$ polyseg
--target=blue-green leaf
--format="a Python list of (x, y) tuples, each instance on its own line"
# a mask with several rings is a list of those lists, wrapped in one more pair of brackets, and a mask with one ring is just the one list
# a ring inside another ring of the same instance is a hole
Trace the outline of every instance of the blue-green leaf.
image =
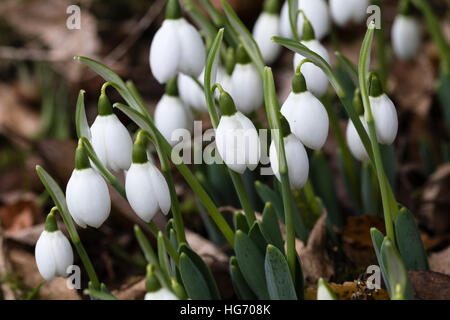
[(248, 285), (241, 272), (237, 261), (236, 257), (231, 257), (230, 262), (230, 272), (233, 286), (236, 293), (240, 300), (256, 300), (257, 298), (256, 296)]
[(265, 206), (263, 211), (262, 218), (261, 230), (265, 238), (271, 244), (275, 246), (279, 249), (283, 251), (284, 249), (283, 239), (279, 225), (279, 223), (275, 209), (271, 202), (267, 202)]
[(179, 261), (179, 268), (184, 287), (189, 298), (195, 300), (212, 300), (213, 298), (210, 293), (208, 285), (203, 275), (191, 259), (184, 252), (180, 254)]
[(272, 245), (268, 245), (266, 250), (265, 263), (265, 272), (270, 299), (275, 300), (296, 300), (297, 298), (296, 292), (294, 286), (290, 272), (286, 259), (279, 249)]
[(85, 109), (84, 98), (85, 91), (84, 90), (80, 90), (77, 101), (76, 108), (76, 130), (78, 138), (85, 137), (89, 140), (91, 139), (91, 135), (89, 126), (87, 121)]
[(268, 245), (267, 241), (264, 237), (261, 231), (261, 222), (259, 221), (255, 221), (250, 229), (249, 233), (248, 234), (249, 236), (258, 247), (263, 254), (265, 253), (267, 245)]
[(421, 237), (413, 216), (406, 208), (402, 208), (397, 216), (395, 223), (395, 227), (397, 246), (407, 269), (408, 270), (427, 270), (429, 269), (427, 257)]
[(364, 162), (362, 167), (361, 174), (361, 193), (363, 205), (363, 214), (368, 215), (378, 215), (380, 212), (380, 193), (378, 185), (374, 171), (370, 162)]
[(245, 215), (240, 212), (236, 212), (234, 215), (234, 221), (235, 231), (240, 230), (247, 234), (249, 233), (250, 228), (249, 226), (246, 218)]

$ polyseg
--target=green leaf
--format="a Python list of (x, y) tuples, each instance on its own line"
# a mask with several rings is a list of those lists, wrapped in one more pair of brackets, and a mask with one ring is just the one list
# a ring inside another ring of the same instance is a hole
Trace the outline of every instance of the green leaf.
[(426, 252), (417, 226), (413, 216), (410, 211), (405, 208), (402, 208), (397, 216), (395, 223), (395, 227), (397, 246), (407, 269), (408, 270), (428, 270), (429, 268)]
[(201, 32), (205, 38), (209, 38), (210, 40), (214, 39), (217, 31), (215, 26), (192, 1), (188, 0), (184, 0), (184, 7), (187, 13), (194, 23), (199, 27)]
[(261, 78), (263, 77), (265, 64), (258, 46), (254, 40), (252, 35), (228, 3), (224, 0), (222, 0), (222, 4), (227, 18), (231, 26), (237, 35), (240, 41), (246, 50), (251, 59), (255, 64), (260, 74)]
[(294, 286), (290, 272), (286, 259), (280, 250), (274, 246), (268, 245), (266, 250), (265, 263), (264, 262), (265, 272), (270, 299), (275, 300), (296, 300), (297, 298), (296, 292)]
[(249, 233), (248, 234), (251, 240), (257, 245), (260, 250), (262, 254), (264, 254), (267, 246), (268, 244), (261, 231), (261, 222), (259, 221), (255, 221), (250, 229)]
[(100, 300), (117, 300), (117, 298), (111, 294), (103, 291), (96, 290), (92, 288), (90, 288), (85, 290), (82, 292), (86, 295), (88, 295), (95, 299)]
[(389, 286), (390, 288), (390, 296), (392, 300), (401, 300), (408, 299), (406, 300), (414, 299), (409, 281), (408, 274), (402, 259), (395, 246), (389, 239), (390, 238), (385, 237), (382, 244), (381, 249), (381, 257), (385, 268)]
[(238, 264), (244, 278), (254, 293), (257, 295), (258, 299), (265, 300), (269, 299), (264, 268), (264, 256), (260, 251), (258, 247), (251, 238), (241, 231), (237, 231), (235, 237), (235, 251)]
[(361, 174), (361, 191), (363, 206), (363, 214), (368, 215), (378, 215), (380, 212), (380, 207), (379, 205), (380, 201), (380, 197), (378, 185), (374, 171), (370, 162), (364, 162), (362, 167)]
[(336, 295), (328, 284), (323, 278), (319, 278), (318, 282), (317, 295), (317, 300), (337, 300), (337, 296)]
[(370, 231), (372, 241), (373, 245), (376, 255), (379, 266), (385, 283), (389, 294), (391, 297), (389, 282), (388, 284), (387, 272), (383, 264), (383, 261), (381, 255), (381, 249), (384, 238), (383, 234), (378, 230), (375, 228), (371, 228)]
[(159, 262), (161, 269), (162, 273), (164, 276), (167, 282), (170, 283), (171, 274), (171, 270), (166, 249), (164, 239), (162, 232), (159, 232), (158, 235), (157, 240), (158, 254)]
[(207, 283), (203, 275), (197, 267), (195, 263), (184, 252), (180, 254), (179, 261), (179, 267), (184, 287), (189, 298), (195, 300), (212, 300), (213, 298), (210, 291)]
[(275, 246), (282, 251), (284, 250), (283, 240), (280, 228), (279, 223), (275, 209), (271, 202), (267, 202), (265, 206), (263, 211), (262, 218), (261, 231), (267, 241), (271, 244)]
[(235, 231), (240, 230), (247, 234), (248, 234), (250, 229), (248, 225), (247, 220), (244, 215), (240, 212), (236, 212), (234, 215), (234, 221)]
[(230, 262), (230, 271), (232, 282), (234, 289), (240, 300), (256, 300), (257, 298), (245, 280), (239, 267), (236, 257), (231, 257)]
[(39, 292), (41, 287), (46, 283), (46, 281), (42, 281), (39, 285), (34, 288), (26, 297), (25, 300), (32, 300), (37, 296)]
[(380, 150), (384, 169), (389, 182), (394, 190), (396, 189), (397, 181), (397, 165), (395, 145), (391, 144), (392, 145), (380, 145)]
[(450, 75), (445, 73), (444, 71), (441, 71), (438, 86), (438, 96), (441, 108), (445, 118), (445, 122), (447, 127), (447, 130), (450, 131)]
[(77, 101), (76, 108), (76, 130), (78, 138), (85, 137), (89, 140), (91, 139), (91, 135), (89, 126), (87, 121), (85, 109), (84, 98), (85, 91), (84, 90), (80, 90)]
[[(209, 295), (212, 299), (216, 300), (220, 300), (220, 294), (216, 283), (209, 268), (198, 254), (193, 251), (187, 244), (184, 243), (180, 245), (179, 250), (180, 258), (182, 254), (185, 254), (189, 259), (195, 266), (201, 274), (208, 287)], [(184, 281), (183, 273), (181, 270), (181, 262), (180, 265), (180, 271), (182, 275)], [(189, 295), (193, 300), (194, 298), (190, 294)], [(188, 292), (187, 288), (186, 289)]]
[(299, 1), (295, 0), (288, 0), (289, 16), (289, 20), (292, 33), (294, 37), (294, 39), (299, 40), (298, 29), (298, 15), (299, 9), (298, 7)]
[(346, 57), (340, 52), (336, 50), (335, 55), (339, 64), (345, 69), (352, 80), (354, 84), (354, 85), (358, 87), (359, 85), (357, 66), (354, 64)]

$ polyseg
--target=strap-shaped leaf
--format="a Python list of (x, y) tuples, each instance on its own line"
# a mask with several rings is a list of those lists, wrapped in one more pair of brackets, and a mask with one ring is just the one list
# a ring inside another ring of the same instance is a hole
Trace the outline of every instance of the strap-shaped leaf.
[(213, 298), (210, 291), (207, 283), (203, 275), (197, 267), (195, 263), (191, 260), (189, 256), (183, 252), (180, 254), (179, 261), (179, 268), (184, 287), (189, 298), (195, 300), (212, 300)]
[(361, 174), (361, 192), (363, 208), (363, 214), (370, 215), (377, 215), (380, 213), (380, 209), (379, 205), (380, 201), (380, 193), (375, 173), (370, 162), (365, 162), (362, 167)]
[(84, 90), (80, 90), (77, 101), (76, 108), (76, 130), (78, 138), (85, 137), (89, 140), (91, 140), (91, 134), (90, 130), (86, 116), (84, 100), (84, 96), (85, 92)]
[(246, 50), (251, 59), (255, 64), (261, 77), (263, 77), (265, 64), (258, 46), (254, 40), (252, 35), (247, 28), (239, 18), (230, 5), (224, 0), (222, 0), (222, 4), (227, 18), (231, 26), (238, 36), (242, 44)]
[(383, 261), (381, 257), (381, 249), (384, 238), (383, 234), (378, 230), (375, 228), (371, 228), (370, 231), (372, 241), (374, 249), (381, 272), (389, 294), (391, 297), (389, 282), (388, 283), (387, 273), (385, 268), (383, 264)]
[(333, 291), (329, 285), (323, 278), (319, 278), (318, 282), (317, 295), (317, 300), (337, 300), (337, 296), (336, 295)]
[(267, 240), (264, 237), (261, 230), (261, 222), (259, 221), (255, 221), (250, 229), (250, 230), (248, 234), (249, 236), (258, 247), (263, 255), (264, 253), (265, 255), (266, 248), (268, 244)]
[(159, 263), (163, 274), (166, 279), (167, 282), (169, 282), (171, 277), (171, 270), (168, 258), (167, 251), (165, 246), (164, 239), (162, 232), (159, 232), (158, 235), (157, 239), (158, 255)]
[(421, 237), (413, 216), (406, 208), (402, 208), (397, 216), (395, 223), (396, 240), (399, 251), (407, 269), (408, 270), (427, 270), (429, 269), (427, 257)]
[[(220, 294), (216, 283), (214, 279), (210, 270), (200, 256), (196, 253), (187, 245), (184, 243), (179, 246), (179, 255), (184, 254), (188, 256), (190, 261), (194, 264), (201, 274), (207, 285), (209, 293), (211, 299), (218, 300), (220, 299)], [(181, 272), (181, 265), (180, 270), (183, 278), (183, 272)], [(189, 295), (192, 299), (194, 298)], [(184, 277), (183, 280), (184, 283)]]
[(208, 55), (205, 68), (204, 81), (204, 93), (205, 95), (209, 113), (212, 121), (213, 127), (216, 128), (219, 123), (219, 117), (217, 113), (214, 98), (213, 93), (211, 89), (216, 79), (217, 73), (217, 68), (219, 57), (219, 51), (221, 46), (223, 35), (224, 29), (220, 29), (215, 37), (215, 38)]
[(247, 234), (249, 233), (250, 228), (247, 222), (245, 215), (240, 212), (236, 212), (234, 215), (233, 219), (234, 221), (235, 231), (240, 230)]
[(298, 23), (298, 15), (299, 11), (298, 7), (299, 1), (297, 0), (288, 0), (289, 16), (289, 20), (292, 33), (294, 37), (294, 39), (299, 40), (298, 29), (297, 25)]
[(272, 245), (268, 245), (266, 250), (265, 263), (265, 272), (270, 299), (275, 300), (296, 300), (297, 297), (290, 272), (286, 259), (279, 249)]
[(263, 211), (262, 218), (261, 231), (267, 241), (271, 244), (275, 246), (282, 251), (284, 250), (283, 240), (275, 208), (274, 207), (271, 202), (267, 202), (265, 206)]
[(231, 257), (230, 262), (230, 272), (233, 286), (236, 293), (240, 300), (256, 300), (256, 296), (251, 289), (245, 280), (239, 267), (236, 257)]
[(391, 290), (389, 290), (391, 299), (395, 300), (414, 299), (406, 268), (400, 255), (394, 245), (389, 239), (390, 238), (385, 237), (382, 244), (381, 249), (381, 257), (385, 268), (389, 286)]
[(264, 267), (264, 256), (260, 251), (258, 247), (251, 238), (241, 231), (237, 231), (235, 237), (235, 251), (238, 264), (244, 278), (249, 286), (259, 299), (265, 300), (269, 298), (266, 281)]

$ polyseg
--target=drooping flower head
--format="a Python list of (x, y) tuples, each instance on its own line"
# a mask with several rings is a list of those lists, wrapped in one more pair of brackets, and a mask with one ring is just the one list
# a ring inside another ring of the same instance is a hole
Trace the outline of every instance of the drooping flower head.
[(263, 8), (263, 11), (258, 18), (254, 26), (253, 31), (253, 36), (257, 44), (261, 51), (262, 56), (266, 64), (272, 64), (276, 60), (279, 55), (281, 51), (281, 47), (270, 38), (280, 35), (280, 27), (279, 4), (279, 0), (265, 0)]
[(55, 216), (52, 209), (52, 212), (47, 216), (44, 230), (41, 234), (36, 244), (35, 251), (35, 257), (37, 266), (40, 273), (45, 280), (49, 281), (58, 276), (65, 277), (67, 276), (67, 268), (73, 264), (73, 252), (69, 241), (58, 228)]
[(420, 47), (421, 39), (421, 32), (419, 23), (412, 13), (412, 5), (410, 0), (402, 0), (399, 5), (399, 12), (394, 21), (391, 32), (392, 46), (395, 54), (399, 59), (408, 60), (414, 58), (417, 54)]
[[(350, 119), (349, 119), (346, 131), (346, 137), (347, 143), (352, 154), (356, 159), (362, 162), (368, 160), (369, 156), (353, 123)], [(355, 91), (353, 101), (353, 107), (356, 111), (363, 126), (366, 132), (368, 133), (368, 126), (365, 120), (364, 115), (364, 110), (359, 87)]]
[(196, 77), (202, 72), (206, 58), (205, 47), (198, 31), (181, 16), (181, 9), (178, 0), (169, 0), (166, 9), (166, 18), (161, 27), (155, 34), (151, 45), (149, 58), (151, 71), (158, 82), (165, 83), (170, 79), (175, 77), (179, 72)]
[(357, 24), (363, 22), (367, 14), (367, 9), (370, 3), (370, 0), (330, 0), (330, 11), (334, 22), (339, 26), (344, 26), (348, 24), (353, 23)]

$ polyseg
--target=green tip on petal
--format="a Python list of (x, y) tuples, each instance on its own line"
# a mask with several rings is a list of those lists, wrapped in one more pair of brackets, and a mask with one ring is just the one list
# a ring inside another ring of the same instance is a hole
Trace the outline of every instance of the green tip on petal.
[(98, 114), (101, 116), (107, 116), (113, 114), (112, 107), (110, 102), (107, 96), (103, 91), (100, 95), (98, 102)]
[(302, 14), (304, 18), (303, 29), (302, 35), (302, 39), (303, 41), (307, 41), (314, 40), (315, 38), (315, 34), (314, 29), (311, 23), (302, 10)]
[(142, 134), (138, 134), (138, 136), (135, 141), (133, 145), (132, 154), (132, 161), (133, 163), (142, 164), (146, 163), (148, 160), (147, 156), (146, 141)]
[(75, 169), (77, 170), (81, 170), (86, 169), (91, 167), (88, 156), (83, 145), (81, 140), (79, 140), (77, 148), (75, 152)]
[(56, 218), (52, 210), (47, 216), (45, 224), (45, 231), (50, 232), (55, 232), (59, 230), (57, 224)]
[(236, 61), (235, 53), (233, 48), (231, 47), (229, 47), (226, 54), (225, 63), (226, 73), (231, 76), (235, 67)]
[(147, 292), (154, 292), (158, 291), (161, 287), (161, 286), (154, 272), (155, 267), (154, 266), (154, 265), (149, 264), (147, 267), (146, 282), (146, 286)]
[(291, 131), (290, 126), (286, 118), (280, 113), (280, 120), (281, 130), (283, 138), (289, 136), (290, 133), (291, 135)]
[(352, 103), (353, 106), (358, 115), (361, 116), (364, 114), (364, 111), (362, 99), (361, 95), (360, 90), (361, 89), (357, 88), (354, 93), (354, 95)]
[(166, 6), (166, 19), (172, 20), (176, 20), (181, 18), (182, 14), (181, 9), (181, 7), (178, 0), (168, 0), (168, 2)]
[(225, 91), (222, 89), (220, 89), (219, 105), (221, 112), (223, 116), (231, 116), (237, 112), (234, 101), (233, 100), (230, 94), (229, 94)]
[(306, 81), (302, 73), (295, 73), (295, 74), (292, 80), (292, 86), (293, 92), (297, 94), (307, 91)]
[(165, 89), (167, 95), (175, 97), (178, 97), (179, 93), (178, 91), (177, 78), (175, 77), (171, 79), (166, 83), (166, 85)]
[(279, 0), (265, 0), (263, 7), (263, 11), (270, 14), (276, 14), (279, 12), (280, 8)]
[(239, 44), (236, 51), (236, 59), (237, 63), (242, 64), (247, 64), (251, 62), (251, 60), (247, 53), (247, 52), (242, 44)]
[(376, 73), (372, 72), (369, 75), (369, 95), (372, 97), (377, 97), (383, 94), (383, 91), (380, 79), (379, 78)]

